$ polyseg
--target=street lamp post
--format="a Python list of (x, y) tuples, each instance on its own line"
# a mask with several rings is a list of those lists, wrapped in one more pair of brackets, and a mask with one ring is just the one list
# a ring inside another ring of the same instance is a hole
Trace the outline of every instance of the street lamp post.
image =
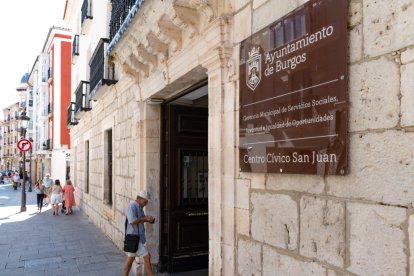
[[(32, 169), (31, 165), (32, 159), (32, 147), (30, 150), (30, 155), (29, 160), (30, 158), (29, 164), (30, 168), (29, 169), (30, 174), (29, 179), (29, 187), (28, 192), (32, 192)], [(29, 138), (29, 141), (33, 143), (33, 139), (31, 138)]]
[[(23, 151), (23, 177), (22, 189), (21, 202), (21, 212), (25, 212), (27, 210), (26, 205), (26, 190), (25, 192), (26, 179), (25, 164), (26, 166), (25, 152)], [(30, 119), (30, 117), (26, 116), (26, 112), (24, 110), (19, 118), (19, 119), (21, 123), (21, 134), (23, 138), (25, 138), (27, 126)]]

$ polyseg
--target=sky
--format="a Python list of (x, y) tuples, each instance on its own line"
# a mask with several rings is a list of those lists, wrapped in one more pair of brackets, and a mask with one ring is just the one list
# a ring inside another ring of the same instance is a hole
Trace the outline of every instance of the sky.
[(41, 51), (50, 27), (54, 26), (66, 27), (62, 19), (66, 0), (14, 0), (10, 1), (0, 1), (0, 33), (2, 38), (0, 45), (1, 64), (0, 69), (0, 120), (4, 119), (2, 110), (9, 105), (19, 101), (18, 93), (16, 90), (23, 75), (30, 71), (37, 57)]

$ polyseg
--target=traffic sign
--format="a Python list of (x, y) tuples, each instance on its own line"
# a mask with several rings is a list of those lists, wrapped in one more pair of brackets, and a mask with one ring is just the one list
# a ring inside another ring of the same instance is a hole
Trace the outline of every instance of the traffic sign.
[(28, 151), (32, 148), (32, 144), (31, 143), (28, 139), (24, 138), (22, 139), (20, 139), (17, 144), (18, 149), (23, 152), (27, 152)]

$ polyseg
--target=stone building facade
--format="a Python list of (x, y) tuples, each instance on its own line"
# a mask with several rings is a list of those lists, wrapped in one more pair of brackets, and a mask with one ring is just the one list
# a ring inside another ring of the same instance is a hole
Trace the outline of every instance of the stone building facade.
[(13, 104), (12, 104), (3, 109), (4, 120), (3, 125), (4, 134), (3, 135), (4, 146), (3, 150), (4, 170), (18, 170), (20, 167), (20, 153), (17, 148), (17, 142), (20, 138), (19, 129), (19, 123), (18, 118), (20, 115), (20, 103), (18, 102)]
[[(96, 88), (79, 92), (81, 106), (74, 111), (77, 122), (71, 125), (71, 177), (75, 183), (80, 208), (118, 245), (122, 245), (126, 207), (140, 189), (147, 189), (153, 197), (146, 211), (157, 218), (157, 224), (147, 226), (148, 245), (154, 262), (161, 270), (172, 271), (189, 268), (179, 258), (202, 264), (204, 255), (208, 254), (209, 275), (414, 275), (413, 216), (414, 140), (414, 37), (412, 32), (414, 5), (412, 0), (396, 1), (350, 0), (348, 16), (349, 120), (348, 132), (349, 154), (349, 173), (344, 176), (329, 176), (239, 172), (239, 60), (240, 42), (308, 1), (301, 0), (167, 1), (136, 1), (135, 9), (114, 35), (104, 22), (109, 22), (115, 9), (108, 0), (92, 6), (87, 29), (77, 26), (82, 7), (86, 1), (67, 1), (65, 19), (73, 30), (79, 30), (81, 42), (77, 62), (83, 68), (72, 70), (77, 83), (91, 77), (87, 63), (96, 56), (99, 37), (112, 37), (105, 49), (107, 55), (104, 59), (108, 73)], [(208, 231), (207, 244), (199, 237), (187, 240), (195, 232), (201, 236)], [(208, 166), (192, 170), (192, 164), (200, 164), (208, 156)], [(190, 248), (190, 260), (183, 257), (186, 249)], [(76, 78), (76, 72), (85, 72)], [(208, 189), (208, 199), (204, 194)]]

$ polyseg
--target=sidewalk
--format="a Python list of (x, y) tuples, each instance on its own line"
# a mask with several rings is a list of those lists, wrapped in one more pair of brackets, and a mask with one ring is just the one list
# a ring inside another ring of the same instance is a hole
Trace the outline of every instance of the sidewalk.
[(73, 215), (67, 216), (61, 213), (57, 216), (53, 216), (50, 207), (44, 207), (41, 214), (36, 213), (36, 192), (27, 193), (27, 211), (20, 214), (21, 188), (14, 192), (10, 184), (1, 184), (0, 189), (0, 276), (21, 275), (92, 275), (107, 276), (122, 275), (125, 256), (100, 230), (89, 221), (83, 213), (75, 209)]

